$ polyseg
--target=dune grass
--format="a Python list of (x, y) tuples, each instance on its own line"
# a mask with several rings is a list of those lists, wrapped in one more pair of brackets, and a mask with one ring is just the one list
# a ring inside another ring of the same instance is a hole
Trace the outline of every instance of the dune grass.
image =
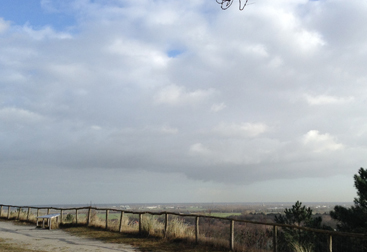
[(203, 244), (196, 244), (185, 239), (172, 239), (174, 240), (163, 239), (160, 237), (145, 235), (141, 235), (136, 232), (130, 232), (122, 233), (111, 231), (107, 231), (103, 229), (94, 227), (78, 226), (61, 226), (62, 230), (70, 233), (73, 235), (90, 238), (96, 239), (108, 243), (120, 243), (129, 244), (144, 252), (144, 251), (159, 252), (171, 251), (194, 252), (207, 252), (211, 251), (215, 252), (224, 251), (229, 251), (225, 249), (215, 248), (215, 247)]
[(144, 215), (142, 219), (142, 232), (138, 233), (139, 227), (138, 223), (130, 220), (130, 218), (125, 216), (122, 222), (122, 226), (123, 232), (119, 233), (120, 220), (109, 220), (108, 225), (108, 229), (105, 228), (106, 223), (104, 219), (99, 218), (100, 215), (92, 211), (91, 220), (91, 224), (88, 228), (85, 224), (66, 223), (59, 225), (61, 229), (74, 235), (91, 238), (110, 243), (120, 243), (129, 244), (137, 248), (142, 251), (149, 251), (153, 252), (157, 251), (179, 251), (186, 252), (229, 251), (221, 246), (217, 246), (212, 243), (205, 243), (195, 244), (194, 239), (194, 230), (186, 224), (180, 218), (174, 218), (170, 219), (166, 236), (164, 233), (164, 224), (158, 221), (155, 216), (148, 215)]
[[(141, 233), (139, 233), (138, 215), (124, 215), (120, 231), (120, 215), (113, 215), (114, 219), (110, 218), (112, 214), (109, 215), (107, 229), (106, 228), (106, 215), (92, 209), (89, 227), (86, 226), (88, 216), (84, 213), (78, 213), (78, 225), (76, 222), (75, 212), (64, 212), (62, 224), (56, 223), (56, 219), (53, 219), (52, 228), (60, 228), (72, 234), (97, 239), (106, 242), (129, 244), (135, 246), (143, 251), (186, 251), (190, 252), (213, 251), (228, 251), (228, 238), (222, 238), (227, 235), (215, 238), (205, 233), (207, 223), (202, 223), (199, 239), (199, 244), (195, 244), (195, 226), (183, 218), (170, 216), (167, 228), (167, 233), (165, 233), (164, 221), (162, 216), (158, 216), (146, 214), (142, 215)], [(31, 212), (29, 216), (29, 221), (26, 221), (27, 217), (26, 212), (20, 212), (20, 219), (24, 222), (36, 223), (36, 214)], [(17, 223), (22, 221), (17, 221), (18, 212), (11, 213), (11, 219)], [(243, 251), (240, 247), (235, 251)], [(3, 219), (7, 218), (3, 214)], [(217, 228), (214, 224), (212, 228)]]
[[(108, 229), (105, 228), (106, 223), (104, 219), (99, 218), (98, 214), (92, 211), (91, 220), (91, 225), (87, 228), (85, 218), (78, 218), (78, 224), (75, 223), (75, 218), (67, 222), (65, 214), (63, 219), (64, 223), (60, 224), (53, 219), (52, 228), (59, 228), (73, 235), (96, 239), (108, 243), (122, 243), (131, 245), (142, 251), (158, 252), (173, 251), (191, 252), (228, 251), (226, 248), (204, 241), (198, 244), (194, 243), (194, 230), (178, 218), (174, 218), (170, 219), (166, 236), (164, 234), (164, 224), (160, 222), (153, 216), (143, 216), (142, 223), (142, 233), (138, 233), (139, 227), (138, 223), (125, 216), (122, 222), (123, 232), (119, 232), (120, 220), (109, 220), (108, 225)], [(12, 221), (17, 225), (33, 225), (36, 221), (36, 216), (31, 213), (27, 222), (26, 218), (26, 214), (21, 212), (19, 221), (18, 219), (18, 213), (12, 213), (9, 220), (3, 215), (2, 221)], [(36, 251), (31, 250), (0, 240), (0, 251), (11, 252), (17, 251), (22, 252)]]

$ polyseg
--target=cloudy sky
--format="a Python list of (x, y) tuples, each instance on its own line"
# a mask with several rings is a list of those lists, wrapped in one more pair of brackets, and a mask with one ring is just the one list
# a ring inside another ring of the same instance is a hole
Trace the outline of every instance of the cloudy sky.
[(353, 174), (366, 165), (367, 141), (367, 1), (319, 0), (254, 0), (241, 12), (236, 1), (226, 12), (213, 0), (3, 0), (0, 11), (0, 204), (60, 204), (177, 202), (239, 202), (352, 201), (356, 194), (353, 184)]

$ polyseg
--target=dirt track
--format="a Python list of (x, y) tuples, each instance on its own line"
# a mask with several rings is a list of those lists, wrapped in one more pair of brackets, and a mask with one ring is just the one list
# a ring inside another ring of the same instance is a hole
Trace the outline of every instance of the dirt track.
[(109, 251), (132, 252), (137, 252), (138, 250), (129, 245), (121, 244), (110, 244), (95, 240), (73, 236), (61, 230), (51, 230), (39, 228), (29, 225), (15, 225), (10, 221), (0, 221), (0, 238), (4, 239), (6, 243), (13, 244), (15, 246), (29, 249), (37, 251), (70, 252), (68, 251), (99, 252)]

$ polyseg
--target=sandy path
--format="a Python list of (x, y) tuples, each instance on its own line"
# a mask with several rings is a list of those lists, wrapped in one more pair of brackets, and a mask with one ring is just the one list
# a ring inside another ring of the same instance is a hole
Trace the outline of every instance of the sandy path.
[(135, 252), (139, 250), (133, 248), (132, 246), (123, 244), (111, 244), (91, 239), (73, 236), (61, 230), (51, 230), (39, 228), (35, 228), (35, 226), (25, 225), (15, 225), (9, 221), (0, 221), (0, 238), (5, 239), (6, 243), (14, 244), (19, 247), (35, 250), (59, 252), (77, 251), (88, 252), (101, 252), (108, 251)]

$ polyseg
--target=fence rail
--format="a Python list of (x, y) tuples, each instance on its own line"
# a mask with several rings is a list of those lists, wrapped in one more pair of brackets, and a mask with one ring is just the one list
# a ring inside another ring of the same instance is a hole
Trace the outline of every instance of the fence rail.
[(169, 221), (168, 216), (192, 217), (195, 218), (195, 241), (199, 243), (199, 219), (202, 218), (217, 219), (229, 222), (230, 226), (229, 231), (229, 246), (230, 250), (234, 250), (235, 245), (234, 242), (235, 232), (234, 227), (235, 223), (246, 223), (258, 225), (271, 226), (273, 231), (272, 233), (273, 237), (273, 252), (278, 252), (278, 228), (290, 228), (327, 235), (329, 237), (327, 246), (329, 252), (332, 252), (333, 244), (333, 237), (338, 236), (357, 238), (367, 238), (367, 234), (348, 233), (310, 228), (291, 225), (274, 223), (244, 220), (240, 220), (232, 218), (222, 217), (194, 214), (171, 212), (164, 211), (160, 212), (142, 211), (132, 211), (113, 208), (100, 208), (88, 206), (86, 207), (73, 207), (69, 208), (47, 207), (24, 206), (6, 205), (0, 204), (0, 217), (2, 217), (4, 211), (4, 207), (7, 208), (7, 218), (10, 219), (10, 213), (12, 208), (17, 209), (18, 214), (17, 218), (20, 218), (21, 209), (27, 209), (27, 214), (26, 219), (29, 220), (31, 209), (37, 209), (37, 218), (39, 215), (39, 210), (47, 210), (47, 215), (52, 210), (60, 211), (61, 216), (60, 221), (63, 222), (63, 215), (64, 211), (75, 211), (76, 219), (76, 223), (78, 223), (78, 215), (80, 210), (87, 210), (87, 225), (89, 226), (91, 222), (91, 210), (100, 211), (106, 211), (106, 221), (105, 228), (108, 228), (109, 211), (120, 212), (120, 217), (119, 232), (122, 232), (122, 221), (125, 213), (139, 215), (138, 221), (139, 225), (139, 232), (142, 233), (142, 217), (144, 214), (155, 215), (164, 215), (164, 232), (166, 235)]

